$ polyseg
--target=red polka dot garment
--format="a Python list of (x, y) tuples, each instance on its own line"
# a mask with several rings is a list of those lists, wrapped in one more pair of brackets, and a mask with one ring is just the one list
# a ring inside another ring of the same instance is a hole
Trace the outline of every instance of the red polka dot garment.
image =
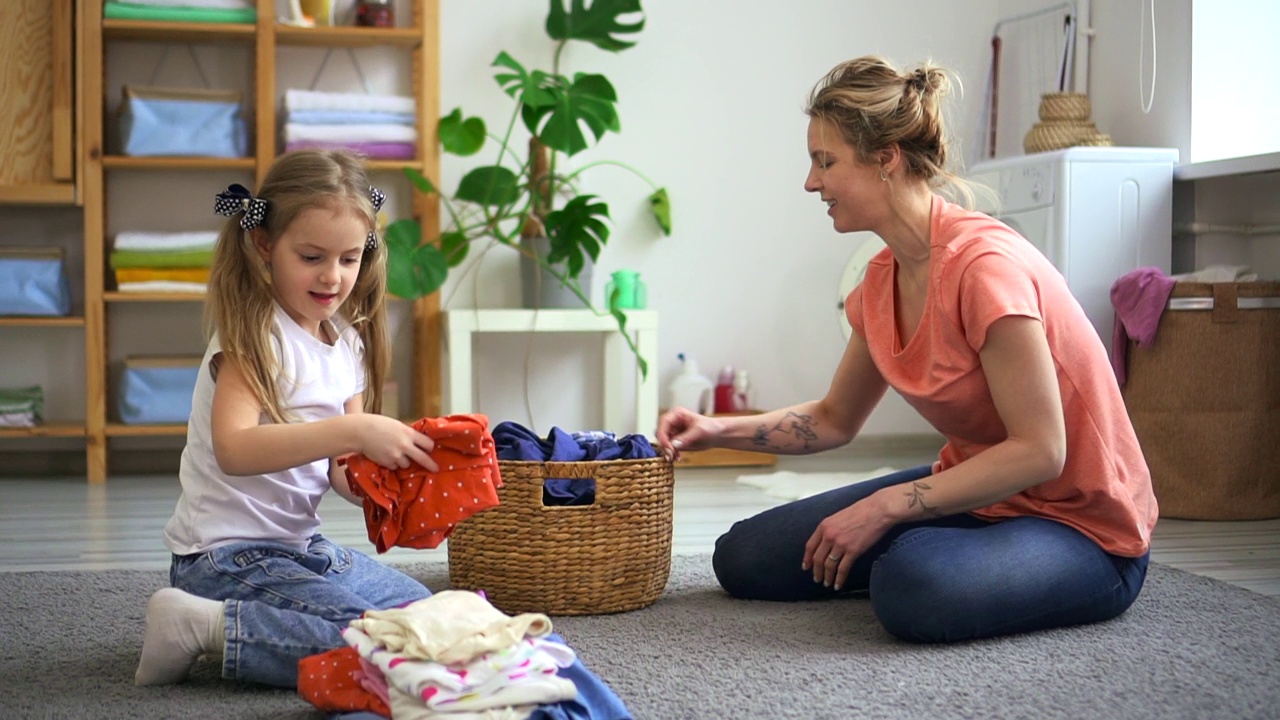
[(380, 554), (395, 546), (423, 549), (436, 547), (445, 540), (458, 523), (475, 513), (499, 504), (497, 489), (501, 484), (494, 442), (488, 430), (488, 418), (480, 413), (420, 419), (411, 426), (435, 440), (432, 458), (441, 469), (435, 474), (416, 464), (404, 469), (387, 469), (358, 453), (347, 460), (347, 476), (353, 491), (364, 496), (363, 506), (369, 539)]

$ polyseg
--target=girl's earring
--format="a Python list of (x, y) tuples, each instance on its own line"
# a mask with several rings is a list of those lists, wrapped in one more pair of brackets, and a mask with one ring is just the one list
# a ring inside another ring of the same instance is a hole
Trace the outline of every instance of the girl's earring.
[(882, 167), (879, 172), (879, 177), (882, 182), (888, 182), (889, 178), (888, 173), (886, 169)]

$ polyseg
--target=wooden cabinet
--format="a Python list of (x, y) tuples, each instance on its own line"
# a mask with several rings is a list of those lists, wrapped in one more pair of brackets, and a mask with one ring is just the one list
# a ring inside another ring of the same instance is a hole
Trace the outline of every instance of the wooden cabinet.
[[(112, 438), (185, 435), (185, 425), (127, 425), (111, 420), (114, 393), (108, 348), (109, 324), (145, 305), (188, 307), (203, 300), (200, 296), (108, 292), (107, 287), (108, 193), (113, 202), (149, 200), (145, 198), (121, 199), (124, 174), (164, 171), (188, 174), (197, 179), (211, 171), (244, 173), (243, 183), (259, 184), (278, 153), (277, 80), (278, 49), (282, 46), (345, 47), (395, 46), (408, 51), (418, 115), (418, 154), (412, 161), (370, 162), (374, 173), (400, 175), (403, 168), (412, 165), (430, 177), (438, 177), (439, 159), (434, 120), (439, 117), (438, 0), (413, 0), (411, 15), (393, 29), (343, 27), (311, 29), (278, 25), (275, 0), (258, 0), (258, 20), (252, 25), (154, 22), (104, 19), (102, 0), (83, 0), (84, 63), (94, 71), (84, 73), (83, 93), (94, 101), (85, 104), (83, 116), (83, 170), (86, 368), (87, 413), (85, 427), (89, 483), (106, 481)], [(107, 154), (104, 98), (120, 88), (106, 86), (107, 45), (113, 43), (235, 45), (252, 54), (254, 87), (246, 106), (254, 112), (248, 122), (253, 156), (244, 158), (132, 157)], [(440, 405), (438, 297), (434, 295), (413, 303), (412, 411), (418, 416), (437, 413)], [(438, 227), (438, 207), (434, 199), (414, 193), (413, 211), (430, 237)], [(49, 0), (2, 0), (29, 6)], [(190, 352), (191, 348), (173, 348), (174, 353)], [(211, 198), (216, 188), (201, 188)]]
[(0, 187), (0, 203), (47, 204), (73, 204), (77, 202), (77, 156), (76, 95), (75, 70), (78, 58), (75, 42), (76, 0), (4, 0), (0, 5), (0, 108)]

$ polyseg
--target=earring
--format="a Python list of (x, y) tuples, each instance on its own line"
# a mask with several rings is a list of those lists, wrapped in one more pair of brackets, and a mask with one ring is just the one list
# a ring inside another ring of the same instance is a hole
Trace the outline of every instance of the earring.
[(882, 182), (888, 182), (889, 176), (887, 171), (883, 166), (879, 172), (879, 177)]

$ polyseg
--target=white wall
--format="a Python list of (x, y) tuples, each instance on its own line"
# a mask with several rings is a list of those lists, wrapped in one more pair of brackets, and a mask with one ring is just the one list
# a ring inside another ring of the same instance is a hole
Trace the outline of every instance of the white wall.
[[(929, 58), (959, 70), (966, 84), (967, 96), (955, 106), (955, 136), (966, 138), (981, 100), (996, 0), (960, 4), (920, 0), (894, 3), (817, 0), (770, 9), (733, 0), (651, 0), (645, 3), (648, 21), (636, 47), (616, 55), (576, 46), (564, 58), (568, 69), (604, 72), (617, 87), (623, 132), (584, 156), (630, 162), (670, 191), (675, 231), (661, 238), (644, 213), (648, 187), (621, 171), (606, 168), (589, 176), (589, 189), (607, 198), (617, 227), (597, 266), (593, 297), (599, 302), (609, 271), (624, 267), (638, 270), (649, 286), (649, 305), (660, 313), (660, 356), (649, 361), (664, 387), (675, 374), (678, 351), (695, 358), (708, 377), (726, 363), (750, 370), (760, 407), (778, 407), (823, 395), (843, 348), (836, 307), (838, 279), (854, 246), (833, 231), (818, 199), (802, 191), (807, 166), (803, 104), (812, 85), (838, 61), (878, 52), (903, 65)], [(580, 337), (481, 338), (477, 346), (481, 409), (494, 417), (532, 423), (544, 434), (553, 424), (572, 429), (598, 425), (598, 344)], [(445, 0), (443, 15), (442, 109), (503, 118), (510, 107), (491, 79), (488, 63), (504, 48), (524, 63), (548, 62), (549, 45), (541, 29), (546, 3), (517, 0), (490, 0), (481, 14), (466, 0)], [(509, 306), (518, 296), (511, 252), (490, 253), (473, 283), (470, 278), (446, 290), (447, 308)], [(873, 434), (928, 432), (930, 428), (894, 395), (873, 416), (865, 432)], [(444, 187), (456, 186), (458, 164), (445, 163)], [(535, 414), (525, 413), (526, 388)]]

